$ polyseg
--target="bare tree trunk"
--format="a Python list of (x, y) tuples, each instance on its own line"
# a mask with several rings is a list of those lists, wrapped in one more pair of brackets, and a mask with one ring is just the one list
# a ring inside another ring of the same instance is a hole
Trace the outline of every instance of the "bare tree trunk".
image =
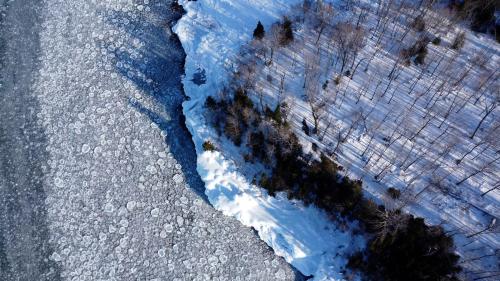
[(362, 62), (368, 58), (363, 58), (361, 59), (360, 59), (354, 68), (350, 76), (350, 79), (353, 79), (354, 75), (355, 74), (357, 69), (361, 62)]
[(484, 229), (480, 231), (470, 235), (466, 236), (467, 238), (471, 238), (475, 236), (479, 235), (487, 231), (488, 231), (494, 227), (495, 227), (496, 223), (496, 219), (493, 219), (489, 225)]
[(420, 132), (424, 130), (433, 118), (432, 119), (432, 115), (421, 127), (410, 139), (412, 142), (414, 138), (420, 134)]
[(479, 142), (476, 144), (468, 151), (459, 159), (458, 159), (455, 161), (457, 165), (461, 163), (465, 158), (467, 156), (471, 153), (478, 147), (483, 144), (483, 142)]
[(482, 118), (476, 127), (474, 131), (470, 137), (470, 139), (473, 139), (475, 136), (477, 132), (486, 118), (493, 112), (496, 107), (496, 105), (492, 105), (490, 108), (486, 108), (486, 113)]

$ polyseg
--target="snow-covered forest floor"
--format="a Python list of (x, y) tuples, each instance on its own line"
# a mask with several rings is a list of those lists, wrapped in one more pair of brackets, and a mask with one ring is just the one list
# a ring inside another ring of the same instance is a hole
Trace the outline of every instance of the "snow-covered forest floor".
[[(312, 211), (284, 198), (272, 199), (249, 182), (261, 171), (261, 166), (247, 163), (234, 145), (220, 137), (205, 123), (203, 105), (206, 95), (216, 96), (236, 72), (246, 84), (252, 85), (251, 96), (257, 106), (273, 108), (285, 102), (288, 119), (304, 146), (313, 158), (324, 152), (343, 166), (347, 176), (363, 180), (365, 193), (378, 202), (425, 218), (429, 224), (442, 225), (454, 237), (465, 274), (476, 279), (498, 271), (499, 228), (496, 221), (500, 208), (499, 200), (500, 160), (498, 139), (500, 135), (498, 77), (500, 62), (498, 43), (488, 37), (470, 32), (466, 27), (450, 20), (446, 8), (427, 8), (408, 1), (379, 3), (372, 1), (337, 1), (331, 9), (309, 10), (294, 5), (303, 1), (256, 1), (249, 3), (238, 1), (218, 1), (203, 3), (183, 3), (189, 13), (176, 28), (187, 54), (185, 88), (192, 100), (184, 104), (188, 127), (192, 132), (199, 155), (198, 170), (206, 184), (209, 200), (217, 208), (256, 228), (263, 239), (305, 274), (314, 274), (320, 265), (340, 252), (327, 242), (343, 232), (335, 229), (329, 234), (331, 238), (315, 237), (321, 246), (303, 243), (312, 239), (307, 230), (297, 235), (296, 229), (307, 229), (312, 232), (328, 224), (319, 212), (316, 219), (310, 216)], [(272, 24), (285, 14), (293, 21), (294, 41), (285, 47), (280, 47)], [(251, 41), (251, 33), (259, 19), (265, 25), (266, 37), (260, 41)], [(207, 139), (215, 140), (221, 152), (202, 152), (201, 144)], [(398, 199), (391, 198), (386, 191), (390, 186), (402, 192)], [(323, 250), (329, 253), (322, 257), (310, 258)], [(287, 210), (289, 216), (281, 216), (280, 208)], [(464, 33), (463, 47), (459, 41)], [(352, 243), (345, 237), (343, 243)], [(292, 217), (300, 223), (294, 225)]]
[[(368, 2), (350, 7), (339, 5), (334, 7), (330, 16), (326, 10), (304, 12), (303, 7), (297, 7), (289, 16), (295, 24), (294, 41), (286, 47), (279, 47), (271, 30), (263, 42), (255, 42), (246, 50), (264, 48), (259, 57), (268, 64), (260, 64), (245, 56), (235, 58), (243, 63), (239, 68), (242, 78), (254, 83), (253, 100), (273, 109), (280, 103), (286, 103), (289, 119), (303, 143), (313, 154), (326, 153), (344, 166), (347, 175), (363, 180), (366, 192), (386, 205), (400, 207), (425, 218), (429, 223), (440, 224), (453, 233), (466, 267), (473, 271), (495, 263), (500, 243), (498, 226), (494, 225), (499, 213), (500, 155), (499, 89), (498, 70), (500, 66), (499, 47), (494, 40), (471, 33), (464, 28), (446, 20), (440, 13), (446, 10), (435, 11), (408, 5), (381, 6)], [(410, 57), (407, 64), (401, 53), (415, 45), (419, 40), (426, 40), (427, 54), (422, 64), (416, 64), (414, 57)], [(465, 31), (465, 41), (462, 48), (453, 50), (454, 39)], [(395, 200), (386, 194), (389, 186), (401, 191), (401, 197)], [(419, 14), (426, 26), (420, 32), (412, 25)], [(312, 133), (318, 121), (317, 133), (308, 135), (303, 131), (304, 119)], [(254, 76), (246, 70), (253, 67), (258, 69)], [(474, 259), (487, 253), (492, 258)], [(439, 37), (441, 42), (434, 44), (429, 42)], [(319, 147), (317, 153), (312, 150), (313, 143)]]
[[(430, 223), (444, 225), (446, 229), (453, 232), (466, 267), (473, 271), (495, 263), (500, 243), (498, 227), (493, 225), (500, 211), (498, 186), (500, 182), (500, 150), (499, 93), (498, 70), (500, 66), (499, 47), (493, 39), (468, 32), (465, 28), (451, 22), (440, 14), (444, 9), (436, 11), (410, 5), (381, 6), (369, 2), (351, 6), (338, 6), (318, 11), (313, 7), (304, 13), (304, 8), (297, 6), (289, 16), (294, 24), (294, 41), (286, 47), (279, 47), (272, 27), (263, 41), (253, 41), (243, 53), (262, 52), (255, 56), (268, 64), (262, 64), (246, 55), (235, 59), (241, 61), (238, 67), (241, 78), (255, 85), (252, 92), (255, 103), (273, 109), (280, 103), (286, 103), (288, 119), (300, 136), (304, 147), (317, 157), (321, 152), (331, 156), (344, 166), (347, 176), (364, 180), (366, 192), (387, 205), (400, 207), (425, 218)], [(427, 54), (423, 62), (417, 64), (413, 55), (405, 62), (402, 52), (413, 46), (420, 40), (426, 40)], [(451, 46), (462, 31), (465, 35), (464, 47), (457, 49)], [(401, 190), (401, 198), (393, 199), (387, 193), (389, 186)], [(420, 30), (414, 25), (420, 20), (426, 25)], [(308, 136), (304, 130), (304, 119), (311, 132)], [(490, 253), (492, 258), (473, 259)], [(319, 146), (315, 153), (312, 148), (313, 144)], [(431, 43), (436, 38), (440, 38), (440, 42)]]

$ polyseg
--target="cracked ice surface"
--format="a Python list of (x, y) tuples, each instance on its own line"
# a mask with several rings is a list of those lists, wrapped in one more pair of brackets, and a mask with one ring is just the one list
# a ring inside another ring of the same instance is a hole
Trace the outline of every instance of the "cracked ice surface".
[[(259, 280), (294, 279), (294, 273), (284, 260), (275, 256), (251, 230), (242, 226), (236, 221), (217, 212), (189, 187), (189, 176), (171, 150), (169, 142), (187, 142), (183, 136), (169, 135), (169, 128), (179, 125), (176, 109), (182, 101), (178, 87), (179, 67), (170, 62), (171, 56), (181, 56), (179, 50), (169, 49), (171, 41), (157, 42), (155, 38), (169, 37), (155, 33), (166, 32), (169, 16), (158, 12), (168, 7), (168, 1), (96, 0), (44, 0), (44, 20), (40, 36), (41, 62), (39, 77), (35, 84), (35, 93), (40, 102), (40, 119), (46, 134), (49, 171), (45, 178), (47, 218), (50, 236), (49, 241), (54, 250), (50, 257), (60, 268), (62, 278), (69, 280), (168, 280), (236, 280), (240, 279)], [(157, 71), (170, 73), (171, 82), (155, 79), (161, 76), (151, 72), (150, 66), (158, 67)], [(150, 28), (151, 32), (137, 32)], [(193, 145), (182, 145), (190, 150)]]

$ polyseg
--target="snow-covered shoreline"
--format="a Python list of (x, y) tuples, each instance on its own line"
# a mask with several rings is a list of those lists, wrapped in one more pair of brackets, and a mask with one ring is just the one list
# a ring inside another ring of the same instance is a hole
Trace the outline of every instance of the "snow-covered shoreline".
[[(256, 229), (260, 237), (279, 255), (283, 257), (305, 275), (314, 275), (317, 280), (344, 280), (341, 270), (346, 262), (344, 252), (352, 250), (352, 245), (358, 246), (364, 242), (350, 233), (336, 230), (324, 213), (313, 207), (306, 207), (279, 196), (275, 198), (268, 195), (258, 187), (250, 183), (239, 171), (228, 150), (222, 149), (227, 155), (217, 152), (206, 152), (201, 148), (204, 141), (217, 139), (217, 134), (204, 118), (204, 103), (207, 96), (216, 94), (226, 82), (229, 76), (227, 70), (230, 58), (239, 51), (239, 47), (250, 40), (252, 32), (257, 22), (261, 21), (267, 28), (300, 1), (296, 0), (290, 1), (283, 0), (271, 1), (262, 0), (252, 1), (179, 1), (186, 11), (173, 30), (178, 36), (186, 53), (185, 74), (183, 80), (184, 90), (189, 99), (183, 103), (183, 112), (186, 117), (186, 125), (193, 137), (198, 157), (197, 162), (197, 169), (206, 187), (206, 195), (213, 206), (226, 215), (233, 216), (245, 225)], [(198, 86), (193, 80), (193, 76), (203, 70), (206, 76), (206, 82)], [(218, 143), (219, 147), (224, 148), (225, 143)]]

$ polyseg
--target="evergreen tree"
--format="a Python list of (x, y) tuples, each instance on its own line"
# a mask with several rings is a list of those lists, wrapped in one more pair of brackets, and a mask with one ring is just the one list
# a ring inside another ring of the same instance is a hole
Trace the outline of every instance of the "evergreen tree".
[(265, 35), (265, 31), (263, 26), (260, 21), (259, 21), (256, 28), (255, 29), (253, 33), (253, 37), (256, 39), (261, 40)]
[(387, 235), (381, 239), (373, 239), (369, 243), (367, 264), (371, 276), (378, 280), (382, 279), (388, 281), (434, 281), (438, 280), (443, 281), (457, 281), (456, 274), (462, 270), (458, 264), (459, 256), (454, 253), (454, 243), (452, 238), (446, 234), (442, 228), (438, 226), (427, 226), (422, 218), (414, 217), (410, 215), (406, 215), (406, 225), (401, 229), (387, 232)]
[(282, 32), (281, 30), (282, 33), (280, 37), (280, 45), (285, 46), (287, 45), (294, 40), (294, 38), (292, 26), (292, 21), (286, 17), (285, 16), (282, 25), (281, 23)]

